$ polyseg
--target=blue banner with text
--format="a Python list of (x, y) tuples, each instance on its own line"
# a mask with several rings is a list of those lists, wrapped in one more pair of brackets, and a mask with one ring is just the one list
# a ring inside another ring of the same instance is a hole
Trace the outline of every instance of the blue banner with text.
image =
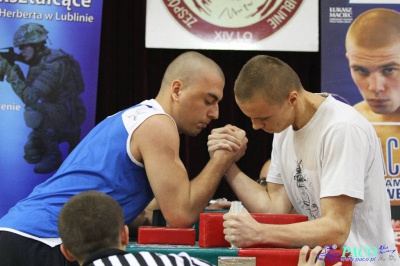
[(42, 1), (34, 0), (0, 0), (0, 146), (0, 218), (18, 201), (29, 195), (34, 187), (49, 178), (58, 168), (66, 157), (80, 141), (95, 125), (95, 117), (102, 11), (102, 1), (84, 0), (63, 1), (49, 0)]

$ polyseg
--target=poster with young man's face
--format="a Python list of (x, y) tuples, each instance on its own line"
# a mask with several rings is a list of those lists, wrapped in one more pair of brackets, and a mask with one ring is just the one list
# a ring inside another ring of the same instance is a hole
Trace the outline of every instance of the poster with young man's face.
[[(398, 223), (400, 227), (400, 1), (396, 0), (377, 1), (369, 0), (330, 0), (321, 2), (321, 90), (331, 93), (336, 94), (353, 106), (373, 125), (381, 142), (382, 154), (386, 186), (391, 205), (393, 224), (395, 228)], [(398, 248), (400, 249), (400, 228), (396, 235)]]

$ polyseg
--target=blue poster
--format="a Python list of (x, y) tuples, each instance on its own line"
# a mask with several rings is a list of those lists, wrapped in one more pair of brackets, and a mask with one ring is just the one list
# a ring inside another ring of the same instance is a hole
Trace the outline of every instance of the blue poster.
[(83, 0), (71, 1), (46, 1), (17, 0), (13, 1), (0, 1), (0, 145), (0, 218), (16, 203), (27, 196), (35, 186), (49, 178), (57, 169), (69, 153), (95, 125), (95, 117), (101, 25), (102, 1)]
[(321, 90), (336, 94), (344, 101), (355, 107), (365, 118), (370, 121), (378, 135), (381, 144), (386, 186), (391, 205), (392, 215), (392, 223), (395, 230), (396, 244), (400, 252), (400, 0), (382, 0), (378, 1), (368, 0), (322, 0), (321, 8)]

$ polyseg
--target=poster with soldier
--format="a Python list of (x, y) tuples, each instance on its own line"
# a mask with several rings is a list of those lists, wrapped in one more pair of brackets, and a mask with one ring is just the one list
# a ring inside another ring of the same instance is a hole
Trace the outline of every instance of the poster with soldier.
[(95, 124), (95, 109), (97, 88), (102, 1), (80, 1), (44, 4), (38, 1), (31, 1), (23, 3), (19, 1), (4, 1), (0, 7), (0, 79), (0, 146), (0, 218), (17, 202), (28, 195), (37, 184), (41, 183), (54, 174), (66, 157)]
[(353, 106), (373, 125), (381, 142), (383, 170), (385, 175), (385, 182), (391, 205), (392, 223), (395, 230), (396, 244), (400, 252), (400, 98), (400, 0), (330, 0), (321, 2), (321, 74), (322, 90), (328, 92), (336, 94)]

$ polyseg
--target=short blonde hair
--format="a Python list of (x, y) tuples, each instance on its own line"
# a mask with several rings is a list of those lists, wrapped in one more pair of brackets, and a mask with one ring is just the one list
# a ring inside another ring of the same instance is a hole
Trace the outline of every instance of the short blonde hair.
[(248, 101), (260, 96), (265, 98), (270, 104), (281, 104), (293, 90), (298, 91), (303, 90), (299, 77), (290, 66), (277, 58), (265, 55), (258, 55), (249, 60), (242, 68), (235, 82), (234, 91), (237, 100), (243, 102)]

